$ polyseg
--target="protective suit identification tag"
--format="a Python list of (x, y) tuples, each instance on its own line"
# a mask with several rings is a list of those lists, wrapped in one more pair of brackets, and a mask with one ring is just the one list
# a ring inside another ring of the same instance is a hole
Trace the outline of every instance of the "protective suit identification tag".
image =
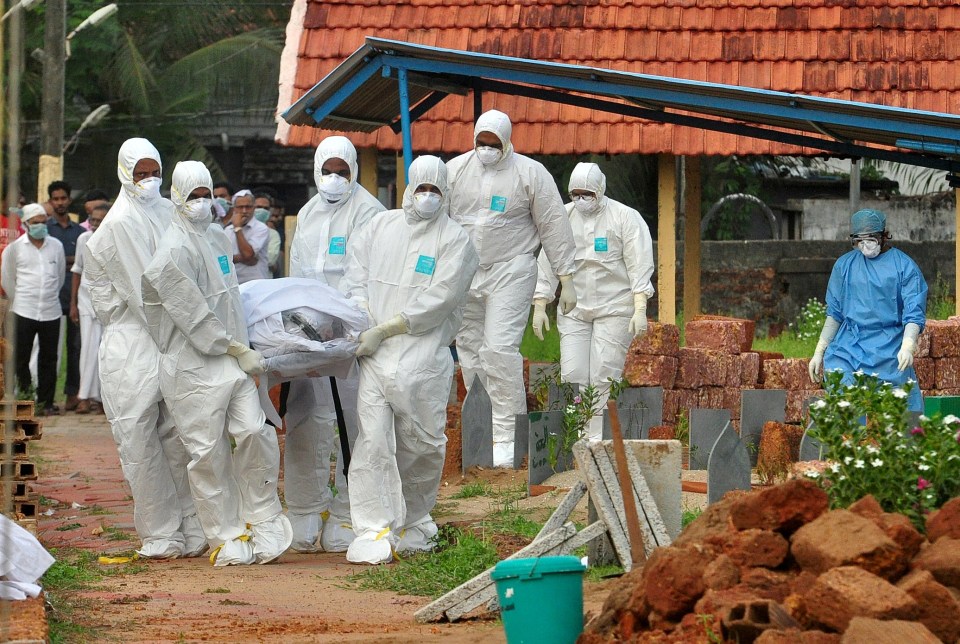
[(607, 238), (598, 238), (600, 237), (594, 239), (594, 248), (595, 252), (608, 252), (608, 247)]
[(436, 264), (436, 259), (428, 256), (420, 255), (415, 268), (415, 272), (427, 275), (432, 275)]
[(230, 274), (230, 267), (228, 258), (225, 254), (218, 257), (219, 264), (223, 274)]
[(507, 198), (502, 196), (498, 196), (494, 195), (491, 200), (490, 210), (497, 212), (505, 212), (507, 203)]
[(328, 254), (333, 255), (344, 255), (345, 251), (346, 237), (333, 237), (330, 241), (329, 249)]

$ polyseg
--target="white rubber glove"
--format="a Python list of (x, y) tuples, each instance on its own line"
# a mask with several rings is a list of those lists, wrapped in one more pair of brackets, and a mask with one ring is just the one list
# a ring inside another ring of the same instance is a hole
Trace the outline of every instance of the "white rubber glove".
[(359, 338), (359, 345), (355, 356), (360, 357), (372, 355), (378, 348), (384, 339), (409, 331), (406, 322), (401, 315), (397, 315), (389, 320), (362, 333)]
[(254, 350), (247, 346), (232, 340), (227, 349), (226, 353), (236, 358), (241, 369), (246, 373), (250, 375), (258, 375), (264, 373), (265, 369), (264, 358), (259, 352)]
[(538, 298), (534, 300), (534, 310), (532, 320), (532, 327), (534, 335), (543, 342), (543, 330), (550, 331), (550, 325), (549, 318), (546, 312), (547, 299)]
[(835, 336), (839, 327), (839, 322), (828, 315), (825, 320), (814, 354), (808, 365), (808, 371), (811, 381), (816, 384), (820, 383), (822, 379), (823, 369), (823, 358), (826, 348)]
[(920, 330), (918, 325), (914, 323), (907, 323), (905, 327), (904, 334), (901, 347), (897, 355), (898, 363), (898, 371), (902, 372), (911, 367), (914, 361), (914, 357), (917, 347), (917, 340)]
[(635, 337), (643, 335), (647, 331), (648, 327), (646, 311), (648, 296), (644, 293), (636, 293), (634, 296), (634, 314), (629, 323), (629, 332)]
[(577, 305), (577, 295), (572, 280), (573, 274), (563, 275), (558, 277), (561, 285), (561, 291), (559, 299), (559, 309), (565, 315), (569, 314)]

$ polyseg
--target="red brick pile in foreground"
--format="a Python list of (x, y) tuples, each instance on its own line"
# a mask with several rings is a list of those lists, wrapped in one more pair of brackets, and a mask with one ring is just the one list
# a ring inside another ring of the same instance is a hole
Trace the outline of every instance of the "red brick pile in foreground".
[(958, 642), (960, 630), (960, 498), (955, 498), (928, 518), (924, 538), (903, 515), (884, 513), (873, 497), (865, 497), (846, 510), (829, 510), (826, 494), (811, 481), (797, 480), (751, 493), (729, 494), (688, 526), (672, 546), (656, 549), (646, 564), (621, 578), (607, 599), (600, 615), (590, 622), (578, 642), (588, 644), (607, 642), (709, 642), (711, 634), (744, 644), (860, 642), (875, 638), (875, 633), (903, 633), (904, 642)]
[[(633, 387), (660, 386), (664, 388), (663, 421), (665, 425), (675, 425), (681, 412), (692, 408), (729, 409), (735, 426), (738, 427), (742, 389), (783, 389), (787, 391), (785, 418), (786, 423), (804, 422), (803, 403), (811, 397), (824, 394), (810, 380), (808, 373), (809, 358), (784, 358), (781, 354), (753, 351), (754, 323), (748, 320), (704, 315), (696, 317), (685, 324), (685, 347), (679, 347), (679, 332), (676, 326), (650, 322), (648, 333), (632, 343), (625, 362), (624, 376)], [(929, 321), (919, 339), (915, 365), (919, 385), (926, 396), (960, 395), (960, 316), (942, 321)]]

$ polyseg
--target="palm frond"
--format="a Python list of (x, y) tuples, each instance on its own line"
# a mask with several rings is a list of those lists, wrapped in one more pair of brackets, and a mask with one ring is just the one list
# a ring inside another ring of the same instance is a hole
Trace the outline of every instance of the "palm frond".
[(188, 54), (165, 69), (159, 79), (160, 91), (168, 96), (175, 96), (185, 91), (189, 93), (209, 92), (211, 107), (243, 105), (258, 106), (264, 102), (273, 103), (278, 91), (275, 83), (257, 83), (256, 79), (278, 78), (279, 74), (279, 63), (283, 42), (283, 33), (278, 29), (266, 28), (243, 33), (217, 41)]
[(112, 60), (107, 77), (115, 95), (127, 104), (131, 112), (145, 114), (158, 111), (157, 84), (152, 71), (129, 31), (120, 40), (119, 50)]

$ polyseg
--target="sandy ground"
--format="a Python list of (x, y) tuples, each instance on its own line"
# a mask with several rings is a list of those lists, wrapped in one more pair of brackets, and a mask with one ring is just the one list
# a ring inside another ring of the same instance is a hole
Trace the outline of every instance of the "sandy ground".
[[(222, 568), (212, 568), (206, 558), (147, 563), (146, 572), (106, 578), (97, 590), (84, 593), (90, 604), (81, 621), (101, 630), (109, 641), (140, 642), (174, 641), (289, 642), (505, 642), (502, 626), (495, 614), (449, 624), (416, 624), (412, 614), (431, 600), (427, 598), (351, 589), (344, 578), (362, 569), (347, 563), (342, 554), (302, 555), (288, 552), (272, 565)], [(40, 507), (51, 514), (40, 516), (40, 540), (48, 547), (75, 547), (105, 555), (137, 547), (132, 518), (132, 504), (107, 423), (102, 416), (89, 417), (70, 415), (45, 420), (43, 439), (29, 447), (41, 475), (34, 488), (53, 504)], [(439, 523), (474, 520), (502, 506), (505, 500), (486, 497), (457, 500), (451, 498), (464, 484), (478, 480), (486, 481), (494, 491), (515, 492), (525, 484), (524, 473), (500, 470), (474, 470), (462, 480), (444, 482), (436, 514)], [(515, 503), (533, 520), (545, 521), (565, 493), (560, 489)], [(596, 612), (606, 597), (610, 581), (585, 583), (585, 612)], [(572, 518), (583, 523), (587, 519), (584, 502)]]

